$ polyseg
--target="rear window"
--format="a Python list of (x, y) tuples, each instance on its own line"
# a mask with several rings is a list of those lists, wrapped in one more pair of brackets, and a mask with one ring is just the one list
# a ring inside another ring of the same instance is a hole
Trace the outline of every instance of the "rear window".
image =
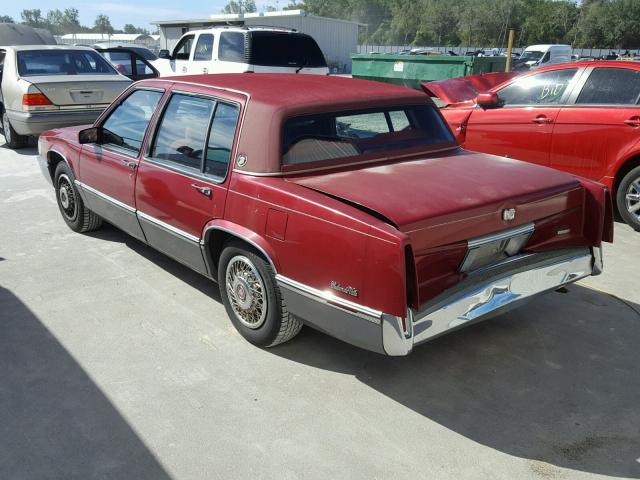
[(343, 158), (353, 160), (359, 157), (376, 157), (403, 149), (429, 149), (439, 146), (447, 146), (455, 142), (452, 134), (434, 107), (430, 105), (414, 105), (388, 108), (302, 116), (290, 119), (285, 122), (283, 133), (282, 165), (291, 165)]
[(17, 52), (18, 71), (20, 76), (80, 75), (117, 75), (116, 71), (101, 55), (94, 51), (82, 50), (31, 50)]
[(307, 35), (298, 33), (263, 31), (251, 31), (250, 64), (261, 66), (294, 67), (326, 67), (326, 62), (322, 52), (313, 38)]

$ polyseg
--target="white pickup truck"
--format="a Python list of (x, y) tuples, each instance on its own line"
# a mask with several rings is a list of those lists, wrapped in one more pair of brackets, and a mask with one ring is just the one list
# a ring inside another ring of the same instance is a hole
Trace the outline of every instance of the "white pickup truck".
[(238, 26), (236, 27), (215, 27), (207, 29), (190, 31), (184, 34), (178, 42), (171, 53), (167, 50), (161, 50), (158, 59), (151, 62), (159, 72), (160, 76), (247, 72), (264, 73), (300, 73), (325, 75), (329, 73), (324, 55), (313, 37), (293, 30), (273, 27), (254, 27)]

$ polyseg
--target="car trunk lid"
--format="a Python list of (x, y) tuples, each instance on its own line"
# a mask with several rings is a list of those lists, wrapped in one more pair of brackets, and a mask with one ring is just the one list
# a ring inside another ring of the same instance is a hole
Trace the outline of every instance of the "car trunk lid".
[(71, 76), (32, 76), (25, 78), (33, 87), (44, 94), (52, 103), (61, 107), (65, 106), (74, 107), (103, 106), (112, 102), (131, 82), (127, 77), (119, 76), (75, 75)]
[[(579, 231), (582, 212), (583, 193), (581, 184), (571, 175), (536, 165), (504, 158), (460, 150), (454, 154), (449, 153), (425, 159), (410, 160), (301, 177), (291, 177), (287, 180), (360, 207), (378, 218), (385, 219), (409, 237), (414, 261), (417, 286), (416, 304), (420, 304), (454, 282), (462, 278), (457, 269), (467, 250), (468, 240), (530, 224), (554, 215), (564, 215), (570, 210)], [(505, 221), (505, 210), (515, 209), (515, 218)], [(437, 262), (447, 263), (438, 267)]]

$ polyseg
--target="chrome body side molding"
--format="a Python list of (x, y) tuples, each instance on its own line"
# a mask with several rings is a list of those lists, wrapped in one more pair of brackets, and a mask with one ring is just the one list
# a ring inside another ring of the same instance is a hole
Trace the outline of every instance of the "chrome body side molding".
[(146, 242), (146, 238), (136, 215), (136, 209), (82, 182), (75, 180), (75, 184), (78, 188), (84, 201), (89, 209), (135, 238), (140, 240)]

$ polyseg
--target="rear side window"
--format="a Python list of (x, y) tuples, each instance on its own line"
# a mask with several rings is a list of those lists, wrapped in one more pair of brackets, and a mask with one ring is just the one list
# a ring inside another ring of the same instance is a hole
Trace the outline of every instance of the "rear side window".
[(113, 110), (107, 119), (102, 125), (103, 131), (103, 144), (115, 146), (132, 152), (137, 154), (141, 147), (145, 132), (152, 116), (163, 93), (161, 92), (145, 90), (137, 90), (132, 93), (117, 107)]
[(326, 62), (322, 52), (313, 38), (307, 35), (298, 33), (263, 31), (254, 31), (250, 34), (250, 64), (261, 66), (292, 67), (326, 67)]
[(195, 172), (201, 172), (203, 153), (208, 128), (215, 102), (209, 99), (180, 94), (173, 94), (166, 108), (157, 132), (155, 142), (151, 152), (152, 158), (165, 160)]
[(560, 104), (563, 100), (566, 91), (569, 84), (577, 72), (577, 69), (562, 69), (530, 75), (522, 78), (501, 89), (498, 93), (500, 99), (507, 105), (549, 105)]
[(214, 36), (211, 34), (201, 34), (198, 38), (194, 54), (194, 61), (207, 61), (212, 59)]
[(208, 142), (205, 163), (205, 173), (219, 180), (221, 180), (225, 178), (230, 160), (238, 117), (239, 111), (238, 107), (233, 105), (218, 103), (214, 116)]
[(190, 35), (183, 38), (178, 44), (175, 48), (173, 53), (172, 58), (176, 60), (188, 60), (190, 55), (191, 48), (194, 40), (194, 35)]
[(111, 66), (101, 55), (94, 51), (82, 50), (64, 50), (53, 49), (49, 50), (37, 50), (21, 51), (17, 52), (18, 74), (23, 77), (30, 76), (75, 75), (116, 75), (115, 71)]
[(220, 34), (219, 51), (219, 60), (244, 63), (246, 62), (245, 55), (245, 35), (241, 32), (224, 32)]
[(623, 68), (596, 68), (591, 73), (580, 93), (575, 104), (629, 105), (637, 105), (640, 101), (640, 71)]
[(282, 161), (283, 165), (289, 165), (351, 157), (349, 161), (357, 161), (358, 157), (366, 155), (373, 158), (403, 149), (429, 148), (454, 144), (454, 138), (434, 107), (430, 105), (415, 105), (410, 106), (361, 111), (357, 111), (311, 115), (292, 118), (285, 122), (283, 133)]

